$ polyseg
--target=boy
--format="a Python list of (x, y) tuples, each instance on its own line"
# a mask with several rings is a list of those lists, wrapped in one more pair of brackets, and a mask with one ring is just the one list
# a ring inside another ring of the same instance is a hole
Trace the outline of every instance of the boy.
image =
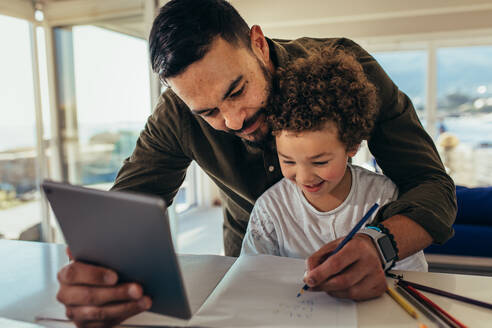
[[(325, 48), (307, 58), (298, 59), (288, 67), (277, 72), (274, 95), (272, 99), (268, 119), (275, 137), (278, 156), (284, 178), (265, 192), (255, 203), (243, 243), (241, 254), (265, 254), (301, 258), (306, 258), (330, 241), (346, 236), (370, 207), (377, 202), (382, 206), (398, 197), (398, 190), (392, 181), (383, 175), (377, 174), (357, 166), (348, 164), (348, 159), (355, 155), (361, 142), (369, 137), (377, 114), (376, 88), (367, 79), (360, 64), (348, 53), (330, 48)], [(422, 251), (395, 263), (395, 269), (427, 271), (427, 265)]]

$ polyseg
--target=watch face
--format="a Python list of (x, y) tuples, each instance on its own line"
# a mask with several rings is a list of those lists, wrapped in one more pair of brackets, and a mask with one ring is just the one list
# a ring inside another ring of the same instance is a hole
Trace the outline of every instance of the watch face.
[(388, 236), (380, 237), (377, 241), (382, 252), (386, 262), (388, 262), (396, 258), (396, 253), (390, 240)]

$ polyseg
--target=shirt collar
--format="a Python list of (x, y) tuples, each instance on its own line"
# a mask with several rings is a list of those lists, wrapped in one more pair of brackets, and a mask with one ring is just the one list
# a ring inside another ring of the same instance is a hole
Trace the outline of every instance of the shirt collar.
[(270, 58), (274, 64), (275, 68), (284, 67), (286, 66), (289, 61), (289, 54), (285, 47), (275, 40), (267, 38), (266, 39), (269, 45), (270, 54)]

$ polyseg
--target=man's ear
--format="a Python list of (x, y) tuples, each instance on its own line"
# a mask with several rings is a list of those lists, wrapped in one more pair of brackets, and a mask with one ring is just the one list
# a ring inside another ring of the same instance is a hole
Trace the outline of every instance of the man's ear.
[(253, 25), (250, 30), (250, 34), (251, 50), (255, 53), (257, 57), (261, 58), (264, 63), (267, 64), (270, 62), (269, 47), (267, 40), (264, 36), (260, 26), (258, 25)]

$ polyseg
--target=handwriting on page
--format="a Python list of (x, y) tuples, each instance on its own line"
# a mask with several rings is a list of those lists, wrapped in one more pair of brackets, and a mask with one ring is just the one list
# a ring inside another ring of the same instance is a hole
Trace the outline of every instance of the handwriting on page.
[(279, 303), (277, 307), (273, 311), (274, 315), (279, 315), (286, 316), (291, 318), (304, 319), (311, 319), (312, 316), (315, 310), (315, 299), (308, 299), (306, 300), (298, 300), (294, 302), (286, 303), (288, 302)]

